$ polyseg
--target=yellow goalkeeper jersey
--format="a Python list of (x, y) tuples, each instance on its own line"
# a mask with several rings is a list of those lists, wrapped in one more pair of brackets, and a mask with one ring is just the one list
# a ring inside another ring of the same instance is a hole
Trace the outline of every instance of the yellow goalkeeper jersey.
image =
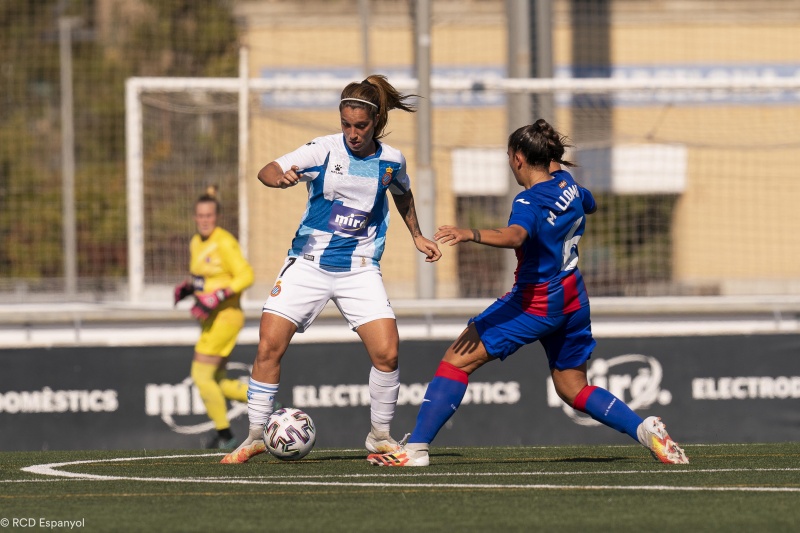
[(193, 280), (193, 286), (195, 291), (207, 293), (223, 288), (230, 287), (236, 295), (229, 298), (220, 304), (219, 310), (233, 307), (240, 308), (240, 294), (254, 282), (254, 276), (252, 268), (242, 254), (238, 242), (234, 236), (218, 226), (207, 239), (203, 240), (199, 234), (195, 234), (190, 243), (190, 270)]

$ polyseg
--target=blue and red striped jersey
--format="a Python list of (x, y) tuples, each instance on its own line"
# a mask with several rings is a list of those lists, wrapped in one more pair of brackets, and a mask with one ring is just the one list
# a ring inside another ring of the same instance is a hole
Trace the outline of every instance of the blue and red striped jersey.
[(588, 297), (582, 277), (577, 267), (578, 259), (578, 243), (584, 232), (586, 215), (595, 211), (597, 205), (591, 192), (577, 184), (568, 172), (561, 170), (552, 173), (553, 179), (536, 184), (532, 187), (519, 193), (514, 200), (508, 224), (521, 226), (528, 232), (528, 238), (516, 252), (518, 262), (513, 290), (502, 298), (516, 298), (526, 312), (539, 316), (559, 316), (576, 310), (588, 305)]

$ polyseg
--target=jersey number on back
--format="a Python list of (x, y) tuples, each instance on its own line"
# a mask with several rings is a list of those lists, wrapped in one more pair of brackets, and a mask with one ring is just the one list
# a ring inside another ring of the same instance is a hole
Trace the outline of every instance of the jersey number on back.
[(578, 243), (582, 235), (575, 235), (575, 234), (583, 220), (583, 217), (579, 217), (574, 223), (565, 237), (562, 249), (562, 271), (569, 271), (574, 269), (577, 267), (578, 259)]

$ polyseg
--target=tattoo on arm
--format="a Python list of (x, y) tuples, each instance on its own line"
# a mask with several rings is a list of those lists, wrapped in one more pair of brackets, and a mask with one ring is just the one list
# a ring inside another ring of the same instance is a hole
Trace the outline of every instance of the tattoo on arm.
[(473, 237), (473, 241), (477, 243), (481, 243), (481, 237), (480, 230), (476, 229), (472, 229)]
[(398, 196), (394, 195), (395, 204), (409, 231), (412, 237), (415, 238), (422, 235), (419, 225), (415, 209), (413, 196), (409, 190), (406, 194)]

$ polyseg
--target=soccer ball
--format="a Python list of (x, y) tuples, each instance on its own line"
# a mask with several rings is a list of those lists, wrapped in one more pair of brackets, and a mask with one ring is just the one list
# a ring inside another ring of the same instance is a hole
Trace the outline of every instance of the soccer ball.
[(314, 424), (309, 415), (300, 409), (292, 408), (282, 408), (271, 415), (264, 428), (264, 441), (269, 452), (274, 456), (282, 460), (297, 460), (307, 456), (315, 444), (316, 432)]

